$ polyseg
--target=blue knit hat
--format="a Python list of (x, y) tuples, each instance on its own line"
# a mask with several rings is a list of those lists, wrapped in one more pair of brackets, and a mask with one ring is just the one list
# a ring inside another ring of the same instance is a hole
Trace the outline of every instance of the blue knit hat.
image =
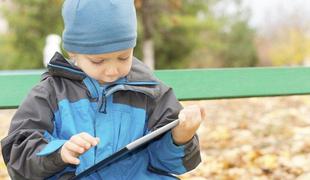
[(137, 26), (136, 13), (134, 5), (134, 0), (65, 0), (63, 5), (62, 14), (64, 21), (65, 28), (63, 34), (63, 46), (66, 51), (84, 54), (96, 54), (107, 53), (126, 49), (135, 47), (137, 35)]

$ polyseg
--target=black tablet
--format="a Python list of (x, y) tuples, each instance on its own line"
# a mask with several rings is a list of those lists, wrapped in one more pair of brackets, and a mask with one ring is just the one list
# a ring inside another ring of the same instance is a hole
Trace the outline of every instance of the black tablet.
[(137, 148), (150, 142), (154, 139), (165, 133), (173, 128), (178, 125), (179, 121), (180, 120), (176, 120), (172, 122), (142, 137), (132, 142), (108, 157), (102, 160), (96, 164), (82, 172), (76, 176), (71, 179), (73, 180), (77, 180), (87, 176), (103, 168), (112, 163), (123, 156), (124, 155), (137, 149)]

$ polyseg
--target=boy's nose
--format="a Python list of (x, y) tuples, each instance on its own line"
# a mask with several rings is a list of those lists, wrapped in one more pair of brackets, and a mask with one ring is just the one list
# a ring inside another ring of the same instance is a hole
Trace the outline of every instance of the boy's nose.
[(105, 75), (109, 77), (113, 77), (117, 75), (118, 75), (118, 73), (117, 68), (109, 67), (105, 70)]

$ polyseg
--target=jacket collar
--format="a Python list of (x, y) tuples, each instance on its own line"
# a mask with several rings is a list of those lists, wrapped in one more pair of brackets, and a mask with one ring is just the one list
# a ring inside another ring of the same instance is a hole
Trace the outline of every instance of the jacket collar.
[(145, 94), (153, 97), (158, 94), (158, 88), (155, 86), (159, 84), (158, 79), (154, 76), (152, 72), (149, 68), (136, 58), (134, 56), (133, 63), (131, 69), (129, 73), (126, 77), (119, 79), (117, 81), (110, 83), (105, 84), (107, 85), (101, 86), (96, 80), (91, 78), (84, 72), (78, 67), (72, 64), (67, 60), (59, 53), (57, 51), (50, 61), (48, 65), (48, 74), (54, 76), (58, 76), (70, 79), (79, 81), (83, 81), (86, 86), (90, 92), (93, 98), (100, 98), (103, 90), (107, 96), (117, 91), (122, 90), (128, 90), (141, 92)]
[[(78, 67), (73, 64), (69, 63), (69, 61), (64, 58), (62, 54), (56, 52), (50, 61), (48, 65), (48, 70), (49, 74), (56, 76), (59, 76), (67, 78), (74, 80), (83, 80), (87, 75)], [(158, 79), (154, 76), (152, 72), (149, 68), (136, 58), (134, 56), (131, 69), (129, 73), (125, 78), (127, 79), (127, 82), (141, 82), (139, 83), (148, 82), (152, 81), (150, 82), (158, 81)]]

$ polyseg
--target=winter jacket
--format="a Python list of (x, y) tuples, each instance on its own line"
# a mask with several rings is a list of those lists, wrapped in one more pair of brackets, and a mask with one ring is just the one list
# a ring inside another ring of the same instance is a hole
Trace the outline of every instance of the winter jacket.
[[(40, 83), (32, 89), (13, 117), (8, 135), (1, 142), (3, 157), (8, 169), (9, 174), (13, 180), (69, 179), (76, 174), (80, 173), (91, 166), (151, 131), (163, 126), (176, 119), (182, 107), (177, 100), (172, 90), (155, 77), (149, 69), (142, 63), (134, 58), (131, 70), (127, 76), (114, 82), (102, 85), (85, 74), (82, 70), (70, 63), (61, 54), (56, 53), (48, 65), (48, 71), (43, 74)], [(173, 143), (171, 132), (170, 131), (147, 146), (139, 149), (123, 157), (116, 162), (84, 179), (106, 179), (110, 180), (133, 179), (137, 180), (154, 179), (175, 179), (172, 174), (182, 174), (195, 168), (201, 162), (198, 139), (196, 135), (187, 144), (178, 146)], [(100, 137), (100, 143), (80, 156), (80, 164), (76, 166), (67, 164), (62, 161), (60, 154), (60, 148), (72, 136), (82, 132), (86, 132), (95, 137)]]

